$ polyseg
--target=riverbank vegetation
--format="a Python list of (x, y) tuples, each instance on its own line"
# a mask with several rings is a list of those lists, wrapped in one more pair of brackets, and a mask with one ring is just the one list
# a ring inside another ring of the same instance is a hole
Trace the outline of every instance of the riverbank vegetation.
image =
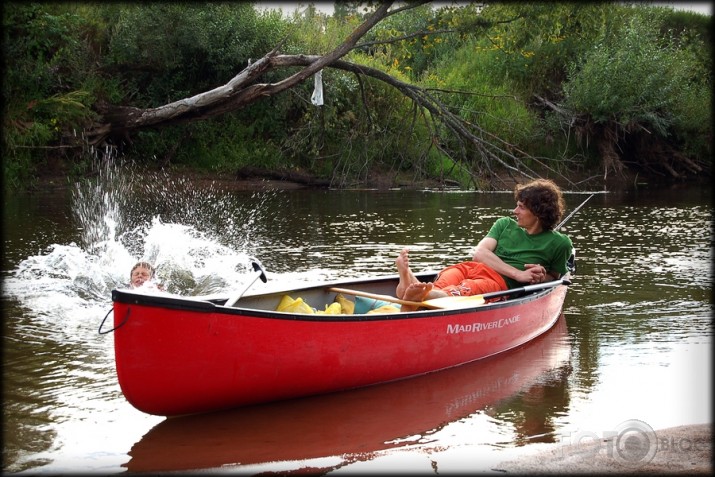
[[(428, 180), (466, 188), (497, 188), (504, 177), (546, 175), (575, 187), (629, 176), (668, 182), (710, 177), (712, 166), (712, 33), (710, 16), (638, 3), (477, 3), (439, 7), (416, 2), (398, 13), (379, 4), (339, 3), (330, 16), (311, 6), (295, 12), (268, 10), (259, 3), (9, 3), (3, 6), (3, 175), (6, 190), (31, 187), (42, 174), (59, 174), (74, 180), (93, 173), (100, 161), (121, 160), (128, 167), (200, 171), (232, 177), (255, 175), (337, 187), (369, 186), (377, 181), (392, 187)], [(317, 86), (322, 86), (323, 104), (314, 104)], [(313, 81), (318, 70), (323, 82)]]

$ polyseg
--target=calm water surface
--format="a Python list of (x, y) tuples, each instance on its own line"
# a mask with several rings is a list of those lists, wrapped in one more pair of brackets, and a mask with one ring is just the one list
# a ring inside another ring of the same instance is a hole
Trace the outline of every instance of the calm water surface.
[[(88, 472), (109, 473), (203, 469), (229, 473), (294, 472), (452, 472), (490, 471), (512, 456), (581, 435), (604, 435), (635, 419), (656, 430), (677, 425), (711, 423), (712, 190), (698, 187), (597, 194), (563, 228), (577, 247), (577, 271), (565, 303), (564, 316), (553, 330), (529, 345), (491, 359), (409, 380), (354, 391), (251, 407), (212, 415), (170, 420), (141, 413), (124, 400), (115, 377), (112, 334), (100, 335), (96, 330), (111, 307), (111, 289), (125, 285), (131, 265), (139, 258), (152, 260), (169, 291), (190, 295), (231, 292), (245, 280), (254, 256), (265, 266), (269, 283), (256, 282), (253, 290), (348, 277), (394, 273), (394, 258), (403, 247), (410, 247), (414, 268), (431, 270), (465, 258), (497, 217), (509, 214), (514, 205), (511, 193), (476, 193), (413, 191), (302, 191), (228, 192), (155, 177), (143, 179), (108, 173), (98, 182), (60, 191), (9, 197), (4, 201), (3, 308), (3, 471), (38, 473)], [(584, 201), (589, 194), (567, 193), (569, 211)]]

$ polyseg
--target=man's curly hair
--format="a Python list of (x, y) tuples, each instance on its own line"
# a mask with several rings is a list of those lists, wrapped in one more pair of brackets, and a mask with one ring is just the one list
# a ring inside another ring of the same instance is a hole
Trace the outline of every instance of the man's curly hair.
[(546, 179), (537, 179), (525, 184), (519, 184), (515, 187), (514, 196), (516, 200), (522, 202), (526, 208), (532, 212), (539, 220), (541, 225), (544, 230), (553, 230), (564, 214), (565, 208), (565, 202), (561, 190), (553, 181)]

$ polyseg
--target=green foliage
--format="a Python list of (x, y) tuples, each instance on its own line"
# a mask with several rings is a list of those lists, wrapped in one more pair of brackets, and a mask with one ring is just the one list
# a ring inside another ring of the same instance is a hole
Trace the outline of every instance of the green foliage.
[[(90, 29), (71, 5), (8, 3), (3, 7), (3, 57), (8, 67), (3, 67), (3, 141), (2, 146), (4, 178), (11, 185), (19, 185), (27, 182), (45, 162), (48, 155), (48, 146), (61, 141), (63, 135), (80, 134), (84, 125), (94, 117), (91, 107), (95, 99), (93, 90), (87, 89), (91, 84), (84, 81), (86, 73), (94, 70), (94, 56), (90, 45), (83, 37)], [(77, 148), (73, 151), (80, 156), (83, 149)], [(56, 148), (64, 154), (72, 150)]]
[(107, 68), (122, 76), (125, 80), (129, 96), (135, 96), (139, 106), (154, 106), (204, 91), (225, 83), (249, 63), (250, 58), (256, 59), (267, 52), (267, 46), (281, 36), (275, 15), (259, 16), (249, 3), (140, 3), (134, 4), (124, 4), (109, 43), (108, 62)]
[(489, 27), (482, 37), (482, 48), (501, 53), (499, 59), (493, 63), (493, 74), (513, 82), (527, 97), (533, 94), (544, 95), (557, 94), (566, 75), (567, 66), (571, 58), (580, 55), (600, 33), (606, 11), (610, 8), (607, 4), (586, 2), (582, 3), (529, 3), (515, 2), (490, 4), (483, 10), (482, 21), (489, 22)]
[(513, 144), (524, 144), (529, 141), (534, 129), (534, 117), (525, 104), (514, 92), (516, 88), (508, 79), (494, 75), (494, 71), (499, 68), (503, 54), (488, 47), (483, 41), (468, 44), (456, 51), (449, 59), (432, 69), (433, 76), (426, 79), (427, 84), (436, 88), (446, 88), (464, 93), (450, 95), (443, 100), (460, 114), (462, 118)]
[(450, 158), (439, 152), (435, 149), (431, 149), (428, 154), (425, 162), (426, 176), (438, 178), (443, 181), (453, 181), (459, 184), (461, 189), (479, 188), (481, 184), (475, 184), (471, 173), (466, 167), (464, 163), (454, 161)]
[[(415, 116), (414, 105), (397, 90), (379, 81), (364, 78), (360, 84), (353, 75), (327, 69), (323, 74), (325, 106), (319, 107), (309, 106), (301, 120), (296, 123), (286, 144), (285, 155), (293, 160), (296, 166), (311, 169), (322, 175), (336, 175), (344, 182), (366, 179), (370, 169), (389, 170), (396, 171), (419, 163), (430, 140), (420, 115)], [(396, 68), (384, 65), (380, 59), (373, 56), (355, 53), (351, 57), (352, 61), (381, 70), (405, 82), (407, 78)], [(417, 177), (425, 172), (420, 166), (412, 170)]]
[[(432, 92), (469, 122), (529, 152), (550, 157), (577, 155), (566, 126), (550, 111), (534, 108), (536, 95), (598, 120), (641, 125), (674, 141), (681, 150), (702, 156), (710, 154), (712, 73), (711, 18), (642, 5), (626, 6), (609, 2), (469, 3), (447, 6), (426, 5), (386, 18), (360, 41), (364, 46), (350, 53), (345, 59), (377, 68), (405, 82), (459, 93)], [(377, 3), (342, 2), (330, 18), (311, 5), (288, 17), (275, 10), (255, 9), (251, 3), (12, 3), (3, 6), (3, 169), (7, 184), (25, 184), (51, 159), (69, 162), (67, 170), (81, 172), (88, 164), (87, 150), (73, 140), (93, 119), (98, 102), (139, 107), (155, 107), (223, 85), (248, 64), (278, 46), (285, 54), (324, 54), (342, 43)], [(325, 106), (315, 108), (309, 100), (314, 86), (310, 79), (287, 92), (261, 100), (247, 108), (216, 119), (133, 134), (126, 153), (147, 164), (172, 165), (231, 171), (248, 164), (266, 168), (300, 168), (347, 182), (366, 179), (371, 169), (417, 178), (435, 175), (468, 183), (471, 175), (434, 148), (433, 137), (458, 150), (458, 142), (436, 130), (431, 118), (393, 88), (382, 83), (329, 68), (323, 71)], [(260, 81), (277, 83), (298, 69), (267, 72)]]
[(343, 41), (360, 22), (358, 16), (330, 17), (310, 6), (301, 13), (296, 10), (292, 15), (289, 25), (286, 29), (286, 41), (281, 50), (289, 54), (319, 55), (328, 53)]
[(40, 101), (50, 96), (73, 94), (72, 91), (84, 91), (91, 95), (95, 92), (85, 89), (84, 81), (88, 73), (93, 72), (95, 56), (91, 45), (83, 38), (91, 29), (69, 5), (51, 4), (44, 9), (36, 4), (26, 4), (10, 3), (5, 8), (3, 15), (3, 55), (7, 64), (13, 66), (4, 70), (3, 93), (6, 111), (11, 114), (21, 114), (31, 101)]
[(417, 76), (426, 68), (429, 56), (435, 41), (429, 34), (434, 28), (434, 15), (430, 5), (424, 5), (408, 11), (401, 15), (389, 17), (374, 27), (365, 38), (365, 43), (375, 43), (364, 50), (369, 54), (381, 59), (382, 63), (400, 70), (405, 73)]
[(683, 49), (671, 38), (664, 38), (658, 34), (659, 15), (646, 15), (640, 10), (625, 22), (617, 41), (606, 36), (586, 54), (582, 61), (572, 64), (568, 81), (564, 86), (567, 106), (574, 111), (588, 114), (597, 123), (614, 121), (624, 127), (636, 123), (641, 124), (664, 137), (669, 135), (677, 122), (686, 127), (704, 119), (704, 109), (697, 113), (693, 110), (698, 98), (709, 101), (710, 81), (694, 57), (692, 49)]
[(685, 45), (698, 45), (701, 59), (705, 62), (711, 62), (712, 58), (712, 27), (713, 29), (712, 17), (688, 11), (679, 10), (675, 11), (668, 10), (668, 13), (662, 17), (662, 22), (660, 28), (660, 33), (664, 36), (672, 35), (679, 40)]
[(211, 120), (167, 128), (157, 131), (141, 131), (134, 138), (134, 146), (129, 156), (134, 162), (161, 167), (185, 167), (214, 172), (234, 173), (243, 166), (253, 166), (277, 169), (281, 167), (281, 157), (280, 150), (271, 139), (265, 139), (254, 130), (246, 127), (243, 121), (230, 115)]
[(197, 124), (192, 126), (192, 140), (186, 142), (185, 146), (181, 147), (175, 162), (181, 164), (217, 172), (227, 172), (234, 173), (243, 166), (257, 166), (269, 169), (278, 169), (282, 166), (280, 150), (270, 139), (264, 141), (259, 134), (249, 128), (244, 127), (244, 123), (233, 118), (227, 117)]

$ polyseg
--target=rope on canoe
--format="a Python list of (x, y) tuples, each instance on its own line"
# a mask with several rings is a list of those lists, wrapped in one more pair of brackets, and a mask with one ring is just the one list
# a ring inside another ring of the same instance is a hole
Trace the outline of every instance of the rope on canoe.
[(115, 327), (111, 329), (106, 331), (102, 331), (102, 328), (106, 320), (110, 313), (112, 313), (113, 309), (112, 307), (107, 313), (101, 323), (99, 327), (98, 333), (101, 334), (106, 334), (112, 332), (116, 330), (125, 324), (128, 320), (130, 312), (130, 309), (127, 309), (127, 312), (123, 320), (120, 324)]

